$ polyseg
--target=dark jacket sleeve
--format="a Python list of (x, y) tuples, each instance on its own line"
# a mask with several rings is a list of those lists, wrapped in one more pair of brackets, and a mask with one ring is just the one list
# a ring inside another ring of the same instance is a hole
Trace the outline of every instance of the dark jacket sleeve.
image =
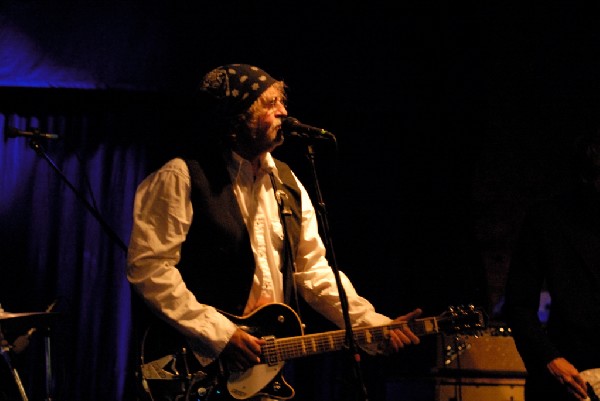
[(555, 344), (550, 339), (538, 316), (540, 298), (540, 294), (546, 283), (546, 275), (549, 264), (548, 258), (552, 257), (552, 238), (558, 236), (557, 228), (553, 226), (547, 210), (538, 208), (532, 209), (523, 222), (517, 242), (512, 255), (506, 286), (504, 311), (506, 315), (507, 322), (512, 330), (516, 346), (528, 370), (541, 367), (561, 355)]

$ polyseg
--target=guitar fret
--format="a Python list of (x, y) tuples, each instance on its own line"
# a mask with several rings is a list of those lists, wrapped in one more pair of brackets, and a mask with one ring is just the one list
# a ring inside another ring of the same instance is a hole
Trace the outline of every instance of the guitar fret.
[(304, 356), (340, 349), (343, 344), (343, 336), (332, 334), (327, 335), (308, 335), (297, 338), (285, 338), (277, 340), (277, 355), (283, 360), (291, 359)]

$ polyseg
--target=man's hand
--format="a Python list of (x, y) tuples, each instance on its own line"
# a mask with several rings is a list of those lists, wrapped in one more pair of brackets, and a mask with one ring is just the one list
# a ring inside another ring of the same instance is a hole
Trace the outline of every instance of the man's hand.
[[(389, 346), (396, 353), (407, 345), (408, 345), (421, 343), (419, 337), (414, 334), (408, 326), (403, 324), (401, 328), (392, 330), (390, 335)], [(422, 310), (418, 308), (409, 313), (398, 317), (392, 322), (396, 324), (408, 323), (418, 317), (422, 314)]]
[(266, 341), (253, 336), (238, 328), (235, 332), (222, 352), (223, 359), (231, 370), (238, 370), (242, 371), (248, 369), (254, 365), (260, 363), (261, 347), (262, 345), (266, 344)]
[(572, 394), (579, 400), (583, 400), (587, 398), (587, 387), (585, 382), (580, 375), (578, 370), (569, 362), (564, 358), (560, 357), (553, 360), (546, 365), (551, 374)]

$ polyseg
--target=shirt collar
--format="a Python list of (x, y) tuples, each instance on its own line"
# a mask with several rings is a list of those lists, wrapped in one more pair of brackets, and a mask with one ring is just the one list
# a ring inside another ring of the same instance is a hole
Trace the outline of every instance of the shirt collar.
[[(230, 151), (230, 157), (227, 158), (228, 162), (227, 161), (228, 168), (235, 178), (241, 173), (243, 168), (251, 169), (249, 161), (240, 156), (239, 154), (234, 151)], [(262, 156), (260, 160), (261, 170), (264, 174), (268, 174), (272, 173), (278, 178), (278, 174), (273, 157), (269, 151)]]

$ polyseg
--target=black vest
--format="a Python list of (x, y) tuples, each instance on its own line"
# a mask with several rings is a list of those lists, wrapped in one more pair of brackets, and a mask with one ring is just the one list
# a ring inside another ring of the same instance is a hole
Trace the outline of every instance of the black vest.
[[(192, 224), (181, 251), (181, 259), (178, 267), (187, 286), (196, 296), (199, 302), (213, 306), (221, 310), (241, 316), (248, 298), (252, 283), (255, 265), (248, 232), (242, 217), (227, 169), (225, 160), (218, 154), (186, 161), (191, 177), (191, 199), (194, 212)], [(280, 161), (275, 161), (283, 185), (282, 189), (287, 193), (287, 206), (292, 210), (292, 216), (287, 221), (287, 228), (293, 254), (295, 255), (300, 231), (301, 217), (301, 198), (300, 191), (288, 165)]]

